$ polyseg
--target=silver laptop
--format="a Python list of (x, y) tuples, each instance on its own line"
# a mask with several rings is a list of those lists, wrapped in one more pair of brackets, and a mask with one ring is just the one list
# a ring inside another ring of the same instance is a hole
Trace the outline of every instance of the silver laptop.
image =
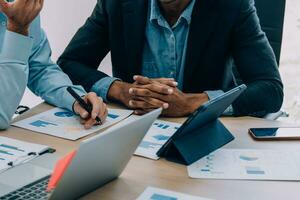
[(1, 174), (0, 175), (0, 199), (49, 199), (53, 200), (68, 199), (76, 199), (92, 191), (117, 178), (122, 172), (139, 144), (153, 123), (161, 113), (161, 108), (142, 116), (131, 116), (102, 133), (98, 135), (81, 142), (80, 146), (75, 156), (62, 177), (54, 191), (47, 193), (46, 190), (49, 179), (57, 159), (55, 155), (47, 154), (40, 157), (20, 166), (15, 167)]

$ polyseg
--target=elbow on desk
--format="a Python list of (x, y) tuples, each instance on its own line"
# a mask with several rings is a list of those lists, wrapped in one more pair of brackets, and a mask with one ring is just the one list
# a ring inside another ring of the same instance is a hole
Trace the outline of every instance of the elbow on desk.
[(281, 84), (277, 83), (278, 84), (273, 84), (271, 88), (269, 93), (268, 98), (265, 98), (265, 102), (266, 112), (269, 113), (273, 113), (278, 112), (281, 108), (283, 103), (284, 95), (283, 91), (283, 87)]
[(270, 113), (275, 113), (280, 110), (283, 103), (284, 96), (283, 89), (283, 85), (279, 82), (268, 81), (264, 81), (262, 84), (251, 87), (248, 88), (246, 94), (233, 103), (233, 107), (235, 112), (234, 115), (237, 116), (246, 116), (263, 117)]

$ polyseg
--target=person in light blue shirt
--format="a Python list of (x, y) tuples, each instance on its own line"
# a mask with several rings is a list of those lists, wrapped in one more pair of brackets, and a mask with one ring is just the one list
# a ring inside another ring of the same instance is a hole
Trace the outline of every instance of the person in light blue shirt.
[[(85, 127), (89, 128), (96, 123), (95, 119), (98, 115), (103, 121), (107, 114), (106, 106), (101, 99), (94, 93), (86, 94), (85, 90), (80, 86), (74, 86), (66, 74), (64, 74), (58, 66), (51, 61), (51, 50), (46, 36), (40, 25), (40, 18), (38, 15), (43, 5), (43, 0), (30, 1), (16, 0), (13, 2), (7, 2), (4, 0), (0, 0), (0, 130), (8, 128), (13, 115), (21, 100), (27, 85), (35, 94), (40, 96), (49, 103), (75, 112), (80, 115), (83, 119)], [(93, 109), (91, 117), (84, 109), (83, 110), (70, 94), (65, 90), (70, 85), (79, 95), (84, 96), (85, 100), (93, 105)]]

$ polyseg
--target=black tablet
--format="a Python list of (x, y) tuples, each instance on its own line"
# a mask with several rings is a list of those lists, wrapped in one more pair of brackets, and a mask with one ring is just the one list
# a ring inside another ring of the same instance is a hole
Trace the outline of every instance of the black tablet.
[(199, 129), (200, 127), (204, 126), (210, 122), (215, 120), (222, 115), (227, 108), (234, 102), (247, 87), (247, 86), (243, 84), (223, 94), (218, 97), (207, 102), (201, 106), (192, 114), (191, 114), (181, 127), (177, 130), (174, 134), (160, 149), (157, 153), (157, 155), (161, 157), (164, 153), (173, 140), (187, 134), (195, 132), (195, 129)]

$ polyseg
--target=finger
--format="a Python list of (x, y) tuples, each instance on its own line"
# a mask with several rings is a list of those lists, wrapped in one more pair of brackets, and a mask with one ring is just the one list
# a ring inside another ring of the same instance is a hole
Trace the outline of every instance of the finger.
[(150, 97), (158, 99), (162, 99), (166, 94), (162, 94), (151, 90), (146, 88), (130, 88), (129, 90), (129, 94), (130, 94), (137, 97)]
[(178, 86), (178, 82), (174, 81), (176, 80), (172, 78), (159, 78), (157, 79), (152, 79), (156, 82), (158, 82), (162, 84), (167, 85), (171, 87), (176, 87)]
[(169, 104), (167, 102), (161, 101), (161, 100), (149, 97), (138, 97), (134, 99), (137, 100), (144, 101), (150, 104), (156, 108), (160, 108), (167, 109), (169, 108)]
[(42, 10), (43, 6), (43, 0), (36, 0), (35, 6), (35, 10), (38, 12), (40, 12)]
[(150, 84), (152, 83), (151, 79), (150, 79), (147, 77), (142, 76), (138, 75), (136, 75), (132, 78), (139, 84), (143, 84), (141, 85)]
[(22, 7), (22, 9), (26, 9), (25, 8), (29, 10), (33, 10), (38, 3), (38, 1), (36, 0), (26, 0), (28, 1), (22, 0), (24, 1), (20, 0), (15, 2), (17, 3), (15, 4), (18, 4), (15, 6)]
[(44, 4), (44, 0), (39, 0), (39, 3), (41, 7), (42, 8)]
[(82, 119), (87, 119), (89, 117), (89, 113), (84, 109), (80, 106), (78, 102), (77, 101), (74, 105), (74, 110), (76, 114), (79, 114)]
[(154, 110), (155, 109), (146, 109), (144, 110), (136, 110), (135, 109), (134, 114), (139, 115), (143, 115), (150, 112)]
[(144, 101), (136, 100), (130, 100), (129, 103), (130, 108), (135, 109), (139, 110), (138, 109), (142, 110), (147, 109), (154, 109), (159, 107), (156, 107)]
[(96, 120), (95, 120), (91, 118), (90, 118), (85, 122), (84, 127), (85, 129), (89, 129), (95, 125), (96, 124), (97, 124)]
[(152, 92), (156, 92), (156, 93), (168, 95), (173, 94), (174, 90), (174, 88), (169, 86), (158, 83), (152, 83), (154, 84), (150, 84), (143, 86), (146, 88), (152, 91)]
[(108, 113), (107, 106), (105, 103), (102, 103), (100, 110), (100, 112), (98, 116), (101, 120), (101, 122), (104, 122), (106, 119)]
[(4, 0), (0, 0), (0, 10), (4, 12), (6, 12), (7, 8), (8, 10), (9, 3), (8, 2)]
[(108, 115), (108, 109), (105, 109), (105, 111), (101, 118), (100, 117), (101, 121), (102, 122), (104, 123), (105, 122)]
[(129, 94), (133, 95), (134, 96), (146, 97), (150, 97), (157, 98), (158, 94), (159, 96), (160, 94), (153, 92), (151, 90), (144, 88), (130, 88), (129, 90)]
[(86, 94), (86, 99), (92, 106), (92, 111), (91, 116), (94, 120), (99, 114), (100, 110), (100, 106), (103, 102), (101, 98), (100, 98), (93, 92)]

